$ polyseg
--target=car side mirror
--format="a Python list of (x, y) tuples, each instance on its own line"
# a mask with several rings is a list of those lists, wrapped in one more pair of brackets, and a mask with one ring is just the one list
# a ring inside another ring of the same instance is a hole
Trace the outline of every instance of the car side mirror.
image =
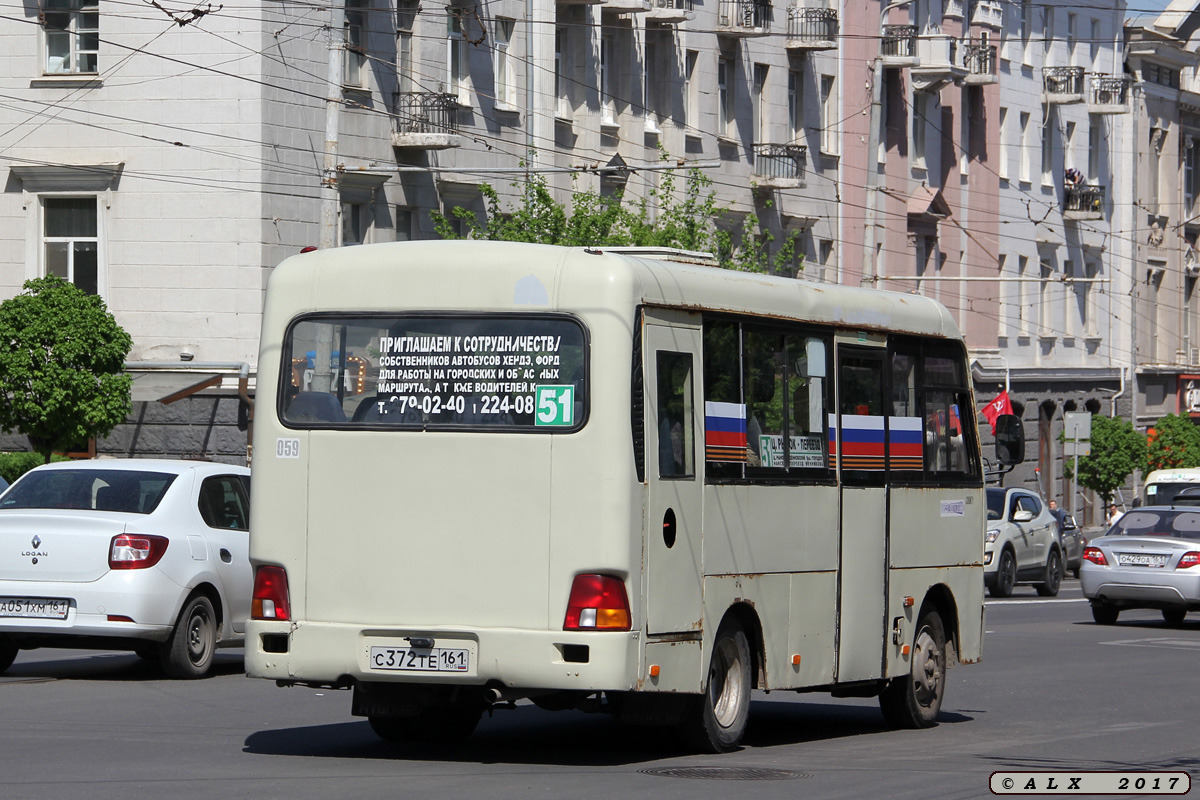
[(1033, 512), (1027, 509), (1017, 509), (1012, 516), (1012, 521), (1017, 522), (1030, 522), (1033, 518)]
[(997, 460), (1002, 466), (1010, 467), (1020, 463), (1024, 460), (1024, 454), (1025, 440), (1022, 421), (1019, 417), (1011, 414), (997, 416), (995, 427), (995, 451)]

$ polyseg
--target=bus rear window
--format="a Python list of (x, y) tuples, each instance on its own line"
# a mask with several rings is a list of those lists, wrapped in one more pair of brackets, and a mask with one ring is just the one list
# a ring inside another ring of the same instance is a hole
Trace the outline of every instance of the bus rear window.
[(404, 427), (422, 429), (491, 429), (557, 432), (579, 429), (586, 419), (587, 400), (586, 371), (587, 340), (581, 323), (566, 315), (421, 315), (311, 317), (295, 321), (286, 336), (279, 411), (284, 424), (297, 428), (344, 427)]

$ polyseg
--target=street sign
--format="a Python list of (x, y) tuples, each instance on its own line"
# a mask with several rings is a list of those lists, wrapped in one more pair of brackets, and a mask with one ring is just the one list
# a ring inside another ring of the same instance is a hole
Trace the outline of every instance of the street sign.
[(1072, 440), (1067, 440), (1064, 444), (1064, 457), (1068, 458), (1089, 456), (1091, 452), (1091, 444), (1087, 441), (1082, 441), (1076, 442)]
[(1067, 441), (1076, 440), (1089, 440), (1091, 429), (1091, 414), (1086, 412), (1065, 412), (1064, 417), (1064, 437)]

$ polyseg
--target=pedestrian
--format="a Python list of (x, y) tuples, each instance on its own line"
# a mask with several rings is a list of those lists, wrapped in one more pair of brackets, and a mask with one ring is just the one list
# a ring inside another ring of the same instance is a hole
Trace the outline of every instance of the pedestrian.
[(1056, 501), (1052, 499), (1048, 501), (1048, 508), (1050, 513), (1056, 521), (1057, 536), (1061, 542), (1064, 531), (1065, 521), (1065, 512), (1059, 509)]
[(1123, 513), (1117, 504), (1113, 503), (1110, 508), (1110, 513), (1108, 519), (1108, 523), (1110, 527), (1116, 524), (1123, 515)]

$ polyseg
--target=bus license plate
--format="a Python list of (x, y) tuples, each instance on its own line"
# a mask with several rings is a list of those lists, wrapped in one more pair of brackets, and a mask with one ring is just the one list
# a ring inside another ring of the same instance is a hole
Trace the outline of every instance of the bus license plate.
[(2, 597), (0, 601), (0, 617), (13, 618), (34, 618), (63, 620), (67, 618), (70, 605), (70, 601), (66, 599), (36, 598)]
[(427, 672), (469, 672), (469, 650), (464, 648), (423, 648), (372, 646), (370, 650), (370, 668), (375, 670)]

